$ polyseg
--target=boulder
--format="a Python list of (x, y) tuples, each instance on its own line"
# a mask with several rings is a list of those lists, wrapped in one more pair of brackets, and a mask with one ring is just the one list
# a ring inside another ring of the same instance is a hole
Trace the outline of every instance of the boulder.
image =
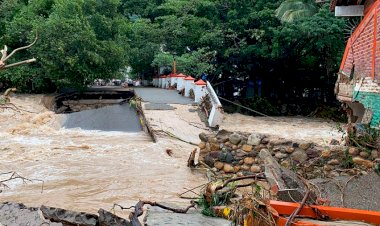
[(214, 163), (214, 167), (219, 170), (222, 170), (224, 166), (224, 164), (225, 163), (221, 162), (218, 161)]
[(251, 172), (256, 173), (260, 173), (261, 171), (261, 167), (258, 165), (252, 165), (250, 169)]
[(288, 147), (286, 150), (287, 153), (290, 154), (294, 152), (295, 150), (296, 149), (292, 147)]
[(287, 157), (288, 155), (289, 154), (278, 152), (275, 154), (275, 157), (278, 159), (283, 159)]
[(202, 141), (202, 142), (199, 143), (198, 147), (201, 149), (205, 149), (206, 147), (206, 143)]
[(232, 163), (235, 160), (232, 154), (233, 153), (227, 152), (219, 152), (218, 158), (219, 160), (220, 161), (228, 163)]
[(242, 165), (241, 168), (241, 170), (248, 171), (250, 170), (251, 166), (246, 165)]
[(299, 163), (301, 163), (305, 162), (308, 158), (307, 154), (302, 150), (298, 150), (296, 151), (291, 154), (291, 158), (294, 162), (295, 161)]
[(314, 148), (311, 148), (306, 150), (306, 155), (310, 158), (316, 158), (320, 156), (321, 155), (321, 151)]
[(311, 147), (311, 143), (301, 143), (300, 145), (299, 143), (299, 148), (301, 148), (301, 149), (306, 151), (308, 149)]
[(376, 159), (379, 158), (379, 151), (375, 150), (371, 151), (371, 157), (372, 159)]
[(326, 163), (329, 165), (339, 165), (340, 163), (341, 162), (337, 159), (333, 159), (329, 161)]
[(199, 136), (200, 140), (204, 142), (208, 142), (208, 135), (205, 133), (200, 133)]
[(99, 209), (98, 213), (99, 215), (99, 220), (98, 218), (99, 224), (97, 225), (102, 226), (132, 226), (131, 222), (130, 222), (127, 220), (119, 217), (114, 214), (103, 209)]
[(232, 165), (228, 164), (224, 164), (223, 171), (226, 173), (234, 173), (234, 167)]
[(363, 166), (368, 168), (372, 168), (374, 164), (374, 163), (368, 160), (366, 160), (360, 157), (355, 157), (352, 159), (355, 164)]
[(251, 165), (255, 163), (255, 159), (251, 157), (248, 157), (244, 158), (244, 163), (247, 165)]
[(370, 155), (371, 154), (366, 151), (362, 151), (359, 153), (360, 157), (364, 158), (368, 158)]
[(324, 158), (329, 158), (331, 155), (331, 151), (329, 150), (323, 150), (321, 154), (321, 157)]
[(263, 136), (258, 134), (253, 134), (255, 133), (251, 134), (252, 135), (248, 136), (247, 140), (247, 144), (249, 145), (256, 146), (260, 144), (262, 139), (263, 139)]
[(348, 152), (351, 156), (355, 156), (359, 155), (360, 152), (359, 152), (358, 148), (354, 147), (350, 147), (352, 148), (349, 148)]
[(251, 145), (245, 144), (242, 146), (242, 150), (246, 152), (250, 152), (254, 149), (253, 148)]
[(210, 145), (210, 151), (219, 151), (220, 149), (220, 147), (219, 143), (209, 143)]
[(230, 135), (229, 138), (229, 142), (232, 144), (237, 145), (239, 144), (241, 140), (241, 136), (239, 134), (235, 133), (234, 133)]
[(208, 142), (211, 143), (218, 143), (218, 141), (216, 137), (209, 136), (208, 138)]

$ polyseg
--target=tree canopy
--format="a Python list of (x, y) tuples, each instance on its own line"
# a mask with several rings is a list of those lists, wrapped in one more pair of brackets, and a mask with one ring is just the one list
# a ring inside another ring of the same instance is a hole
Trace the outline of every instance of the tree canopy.
[[(32, 55), (37, 58), (37, 63), (2, 72), (0, 83), (22, 87), (26, 91), (53, 91), (58, 87), (69, 86), (84, 87), (96, 78), (112, 78), (120, 76), (121, 68), (130, 67), (136, 76), (148, 79), (156, 74), (160, 66), (171, 66), (171, 61), (176, 58), (178, 71), (197, 77), (206, 72), (211, 83), (219, 84), (216, 88), (219, 95), (233, 97), (237, 91), (239, 99), (257, 95), (282, 103), (306, 95), (304, 90), (318, 91), (318, 98), (333, 97), (332, 87), (345, 44), (343, 32), (345, 20), (336, 17), (328, 11), (328, 3), (317, 3), (307, 0), (259, 0), (255, 1), (241, 0), (70, 0), (1, 0), (0, 5), (0, 44), (6, 44), (12, 49), (26, 44), (33, 40), (36, 30), (40, 38), (34, 47), (15, 57), (15, 61)], [(253, 94), (248, 89), (254, 89)]]

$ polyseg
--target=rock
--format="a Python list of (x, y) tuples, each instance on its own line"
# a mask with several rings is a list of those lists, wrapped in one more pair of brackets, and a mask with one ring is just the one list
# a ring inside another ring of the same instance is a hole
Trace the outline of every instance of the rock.
[(291, 163), (287, 160), (285, 160), (281, 162), (281, 166), (286, 167), (284, 168), (289, 168), (290, 164)]
[(368, 168), (372, 168), (374, 164), (372, 164), (374, 163), (368, 160), (366, 160), (360, 157), (353, 157), (353, 159), (352, 159), (355, 164), (367, 167)]
[(288, 155), (289, 154), (278, 152), (275, 154), (275, 157), (278, 159), (282, 159), (287, 157)]
[(306, 153), (305, 152), (301, 150), (298, 150), (294, 152), (291, 154), (291, 158), (294, 162), (295, 161), (299, 163), (302, 163), (306, 161), (308, 157)]
[(371, 155), (366, 151), (362, 151), (359, 153), (360, 157), (365, 158), (367, 158)]
[(331, 139), (329, 143), (331, 145), (339, 145), (339, 141), (335, 139)]
[(103, 209), (99, 209), (98, 213), (99, 215), (99, 226), (132, 226), (132, 224), (127, 220), (119, 217), (110, 212), (107, 211)]
[(310, 158), (315, 158), (319, 157), (321, 152), (319, 150), (312, 148), (311, 149), (307, 149), (306, 151), (306, 155)]
[(242, 146), (242, 150), (246, 152), (250, 152), (254, 149), (253, 148), (251, 145), (245, 144)]
[(351, 156), (355, 156), (359, 155), (359, 151), (358, 148), (354, 147), (350, 147), (352, 148), (349, 148), (348, 152)]
[(208, 142), (211, 143), (218, 143), (218, 141), (216, 137), (210, 137), (212, 136), (208, 137)]
[(263, 135), (255, 134), (251, 134), (247, 139), (247, 144), (249, 145), (256, 146), (260, 144), (263, 137), (261, 136)]
[(199, 143), (198, 147), (201, 149), (205, 149), (206, 147), (206, 143), (202, 141), (202, 142)]
[(235, 133), (231, 134), (229, 137), (229, 141), (231, 144), (235, 144), (235, 145), (239, 144), (241, 140), (241, 136), (239, 134)]
[(261, 140), (261, 144), (264, 144), (265, 145), (269, 143), (270, 142), (269, 138), (265, 137)]
[(251, 165), (255, 163), (255, 159), (251, 157), (248, 157), (244, 158), (244, 163), (248, 165)]
[(246, 152), (249, 154), (246, 156), (251, 157), (256, 157), (258, 153), (259, 152), (254, 151), (250, 151), (252, 152)]
[(214, 167), (219, 170), (222, 170), (224, 166), (224, 163), (218, 161), (214, 163)]
[(205, 148), (206, 152), (211, 152), (211, 147), (210, 143), (206, 143)]
[(248, 171), (250, 170), (251, 166), (246, 165), (242, 165), (241, 168), (241, 170)]
[(334, 171), (332, 171), (329, 173), (329, 177), (336, 177), (340, 176), (338, 172)]
[(236, 152), (236, 157), (244, 157), (248, 155), (248, 153), (240, 149), (239, 148)]
[(371, 157), (372, 159), (376, 159), (379, 158), (379, 151), (375, 150), (371, 151)]
[(215, 163), (215, 159), (217, 158), (213, 158), (210, 154), (210, 153), (206, 155), (204, 159), (204, 161), (208, 166), (213, 167)]
[(228, 164), (224, 164), (223, 171), (226, 173), (234, 173), (234, 167), (232, 165)]
[(329, 150), (323, 150), (321, 154), (321, 157), (324, 158), (329, 158), (331, 155), (331, 151)]
[(301, 148), (301, 149), (306, 151), (308, 149), (311, 147), (311, 143), (301, 143), (300, 145), (299, 143), (299, 148)]
[(329, 172), (333, 170), (335, 168), (333, 166), (329, 165), (324, 165), (323, 168), (324, 171)]
[(235, 160), (233, 156), (230, 152), (219, 152), (218, 158), (219, 160), (220, 161), (228, 163), (232, 163)]
[(228, 147), (232, 148), (232, 144), (228, 141), (223, 144), (227, 147)]
[(287, 153), (290, 154), (294, 152), (295, 150), (296, 149), (292, 147), (288, 147), (286, 150)]
[(48, 207), (43, 205), (39, 208), (42, 212), (42, 213), (45, 218), (55, 222), (60, 222), (65, 225), (87, 226), (95, 226), (97, 225), (98, 217), (97, 215), (81, 212), (76, 212), (58, 208)]
[(250, 167), (250, 171), (254, 173), (260, 173), (261, 171), (261, 167), (257, 165), (253, 165)]
[(235, 174), (239, 177), (241, 177), (245, 176), (243, 172), (237, 172), (237, 174)]
[(200, 133), (199, 136), (200, 140), (204, 142), (208, 142), (208, 138), (207, 134), (203, 133)]
[(292, 142), (292, 141), (284, 139), (285, 138), (275, 138), (271, 140), (270, 139), (269, 145), (273, 147), (276, 146), (284, 145), (287, 146), (293, 143)]
[(217, 143), (210, 143), (210, 150), (213, 151), (219, 151), (220, 149), (220, 145)]
[(329, 161), (326, 163), (329, 165), (339, 165), (340, 163), (338, 159), (333, 159)]
[(237, 165), (235, 166), (234, 167), (234, 172), (239, 172), (241, 168), (241, 166)]
[(239, 149), (238, 148), (238, 146), (236, 145), (232, 145), (232, 149), (235, 150)]

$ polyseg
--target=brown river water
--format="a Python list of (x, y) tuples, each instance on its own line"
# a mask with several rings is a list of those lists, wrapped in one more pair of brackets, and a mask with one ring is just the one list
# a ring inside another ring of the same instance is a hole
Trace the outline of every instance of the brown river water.
[[(204, 183), (206, 180), (201, 172), (193, 172), (186, 166), (188, 156), (193, 147), (185, 143), (168, 139), (162, 139), (157, 143), (153, 143), (148, 135), (143, 132), (130, 133), (122, 132), (111, 132), (77, 129), (79, 128), (67, 129), (60, 127), (65, 116), (55, 114), (44, 107), (42, 103), (42, 96), (34, 95), (23, 95), (11, 98), (12, 103), (19, 107), (35, 113), (22, 112), (18, 113), (11, 110), (0, 110), (0, 172), (14, 171), (29, 179), (39, 179), (44, 181), (43, 191), (40, 181), (29, 182), (25, 184), (20, 180), (15, 180), (8, 183), (9, 188), (1, 188), (0, 201), (12, 201), (21, 202), (29, 206), (36, 206), (45, 205), (95, 213), (100, 208), (110, 210), (115, 202), (127, 206), (134, 205), (141, 199), (169, 203), (176, 203), (186, 206), (190, 201), (178, 198), (177, 194), (183, 192), (185, 188), (191, 188)], [(166, 152), (167, 147), (173, 150), (173, 155), (169, 156)], [(8, 175), (0, 175), (0, 179), (6, 179)]]

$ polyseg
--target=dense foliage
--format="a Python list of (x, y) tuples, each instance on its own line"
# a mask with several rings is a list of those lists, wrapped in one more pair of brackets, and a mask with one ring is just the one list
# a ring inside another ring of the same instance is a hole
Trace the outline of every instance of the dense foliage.
[(335, 17), (328, 9), (328, 3), (317, 4), (309, 0), (182, 0), (32, 0), (1, 0), (0, 5), (0, 44), (5, 44), (13, 48), (27, 44), (34, 38), (34, 32), (38, 30), (39, 40), (35, 46), (22, 54), (17, 55), (16, 60), (31, 56), (37, 57), (38, 63), (2, 72), (0, 81), (9, 85), (23, 87), (25, 91), (47, 91), (64, 86), (85, 86), (96, 78), (111, 78), (119, 76), (121, 69), (130, 66), (137, 77), (150, 78), (157, 73), (158, 67), (165, 66), (171, 67), (173, 59), (176, 59), (178, 71), (197, 77), (206, 72), (209, 79), (215, 86), (219, 94), (231, 99), (235, 97), (250, 99), (263, 97), (270, 102), (283, 105), (297, 102), (300, 106), (304, 103), (333, 100), (333, 85), (338, 67), (345, 45), (343, 30), (345, 21)]

